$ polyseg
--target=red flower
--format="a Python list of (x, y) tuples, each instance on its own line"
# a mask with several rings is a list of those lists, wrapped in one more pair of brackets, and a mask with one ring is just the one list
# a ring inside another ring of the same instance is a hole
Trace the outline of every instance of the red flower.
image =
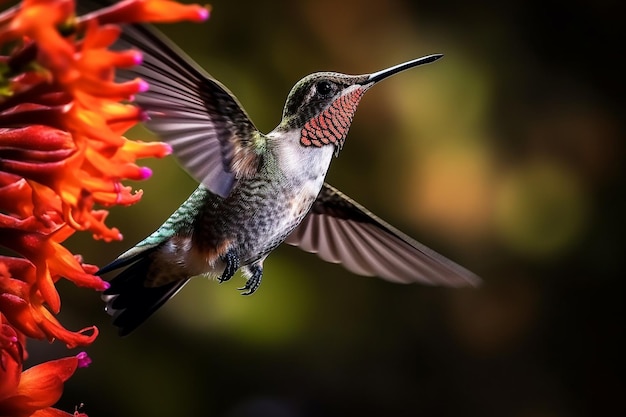
[[(11, 326), (2, 323), (3, 316), (0, 314), (0, 416), (29, 416), (44, 417), (62, 416), (69, 417), (73, 415), (50, 407), (61, 397), (64, 382), (73, 374), (78, 367), (85, 367), (91, 362), (84, 352), (78, 355), (48, 362), (34, 366), (22, 372), (22, 368), (25, 352), (23, 348), (23, 340)], [(74, 414), (75, 417), (82, 414)]]
[(60, 300), (54, 285), (62, 276), (81, 286), (103, 291), (108, 285), (94, 274), (97, 268), (84, 264), (61, 245), (76, 230), (90, 231), (96, 239), (119, 240), (122, 236), (118, 229), (105, 225), (107, 211), (95, 207), (134, 204), (142, 195), (121, 183), (125, 179), (141, 180), (150, 176), (152, 171), (135, 163), (138, 158), (164, 156), (172, 152), (167, 144), (131, 141), (120, 135), (143, 118), (141, 111), (130, 103), (133, 95), (147, 89), (147, 84), (139, 79), (123, 83), (114, 82), (116, 68), (140, 64), (142, 55), (137, 51), (113, 51), (109, 49), (121, 33), (117, 23), (141, 21), (205, 20), (208, 12), (197, 5), (188, 6), (162, 0), (126, 0), (78, 19), (74, 16), (74, 0), (24, 0), (20, 6), (10, 9), (0, 16), (0, 44), (12, 53), (0, 59), (0, 245), (22, 255), (24, 259), (0, 258), (5, 267), (0, 274), (0, 309), (12, 324), (31, 337), (63, 340), (68, 346), (91, 344), (98, 332), (94, 327), (77, 332), (67, 332), (52, 316), (60, 310)]
[(0, 256), (0, 416), (70, 416), (51, 407), (60, 397), (64, 383), (87, 358), (81, 355), (40, 364), (22, 372), (25, 338), (61, 340), (69, 347), (84, 346), (92, 343), (99, 333), (94, 326), (77, 331), (68, 331), (54, 318), (62, 306), (55, 284), (63, 277), (77, 285), (97, 290), (107, 289), (108, 284), (94, 275), (99, 268), (84, 263), (61, 244), (76, 231), (90, 231), (95, 239), (118, 240), (123, 237), (118, 230), (104, 224), (108, 213), (103, 207), (134, 204), (142, 195), (121, 183), (126, 179), (139, 180), (148, 178), (152, 171), (136, 164), (137, 158), (162, 157), (172, 152), (167, 144), (132, 141), (122, 136), (129, 128), (143, 120), (142, 111), (131, 104), (133, 96), (147, 89), (148, 85), (139, 79), (123, 83), (115, 82), (115, 69), (141, 64), (141, 54), (137, 51), (114, 51), (109, 49), (119, 36), (121, 23), (146, 21), (165, 22), (185, 20), (202, 21), (208, 17), (208, 10), (196, 5), (183, 5), (167, 0), (126, 0), (80, 18), (76, 18), (74, 0), (25, 0), (0, 15), (0, 50), (9, 54), (0, 58), (0, 245), (23, 257)]
[[(37, 281), (35, 274), (36, 267), (24, 259), (5, 257), (0, 257), (0, 311), (13, 326), (29, 338), (54, 340), (58, 339), (64, 341), (69, 348), (88, 345), (97, 337), (98, 332), (95, 326), (89, 327), (76, 332), (71, 332), (62, 327), (45, 305), (45, 300), (41, 290), (33, 290), (34, 285)], [(78, 279), (91, 279), (92, 275), (82, 272), (76, 259), (69, 254), (62, 246), (58, 246), (66, 256), (70, 256), (76, 267), (75, 274)], [(48, 290), (58, 303), (58, 295), (51, 281)], [(95, 273), (95, 267), (91, 267), (91, 273)], [(66, 261), (59, 259), (57, 261), (61, 263)], [(16, 279), (12, 277), (17, 276), (22, 279)]]

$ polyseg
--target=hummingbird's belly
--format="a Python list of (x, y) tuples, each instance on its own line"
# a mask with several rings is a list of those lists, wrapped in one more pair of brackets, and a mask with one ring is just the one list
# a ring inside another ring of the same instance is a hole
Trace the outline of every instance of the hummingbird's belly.
[(296, 191), (291, 188), (281, 190), (271, 198), (266, 199), (264, 203), (259, 205), (242, 223), (247, 225), (240, 229), (237, 237), (240, 247), (240, 256), (243, 264), (247, 264), (263, 258), (282, 243), (287, 237), (300, 223), (309, 210), (321, 188), (317, 188), (312, 184), (300, 188)]
[(227, 241), (229, 249), (235, 249), (243, 266), (263, 258), (283, 242), (308, 213), (323, 184), (323, 179), (311, 178), (300, 182), (270, 183), (263, 181), (247, 181), (244, 185), (240, 183), (226, 199), (216, 197), (209, 199), (199, 216), (193, 237), (206, 251), (213, 252), (216, 248), (223, 247)]

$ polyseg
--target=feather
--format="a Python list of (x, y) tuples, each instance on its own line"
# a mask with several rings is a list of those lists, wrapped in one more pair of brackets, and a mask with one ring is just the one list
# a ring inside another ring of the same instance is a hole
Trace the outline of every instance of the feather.
[(435, 285), (459, 286), (468, 285), (479, 285), (480, 279), (476, 275), (406, 235), (374, 215), (366, 209), (330, 185), (325, 183), (310, 211), (300, 224), (288, 237), (285, 242), (317, 255), (325, 261), (342, 264), (348, 270), (359, 275), (380, 277), (393, 282), (406, 283), (418, 282)]
[(141, 65), (118, 71), (118, 80), (123, 81), (140, 77), (149, 83), (149, 90), (136, 96), (135, 103), (141, 107), (148, 117), (146, 126), (172, 147), (175, 156), (188, 173), (214, 193), (226, 198), (238, 179), (250, 177), (256, 173), (261, 160), (258, 140), (262, 137), (240, 104), (230, 91), (191, 60), (186, 54), (155, 30), (145, 25), (126, 25), (115, 49), (136, 49), (142, 52), (143, 60)]

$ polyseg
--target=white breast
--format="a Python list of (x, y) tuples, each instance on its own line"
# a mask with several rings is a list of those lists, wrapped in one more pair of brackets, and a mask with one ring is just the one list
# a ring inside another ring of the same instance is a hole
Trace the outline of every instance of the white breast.
[(284, 217), (285, 227), (293, 226), (293, 222), (302, 219), (303, 215), (307, 212), (322, 188), (328, 169), (334, 153), (334, 146), (330, 145), (319, 148), (302, 146), (299, 142), (299, 133), (295, 130), (293, 133), (283, 134), (279, 137), (274, 137), (270, 134), (268, 143), (284, 176), (284, 180), (292, 186), (293, 197), (289, 206), (290, 214)]

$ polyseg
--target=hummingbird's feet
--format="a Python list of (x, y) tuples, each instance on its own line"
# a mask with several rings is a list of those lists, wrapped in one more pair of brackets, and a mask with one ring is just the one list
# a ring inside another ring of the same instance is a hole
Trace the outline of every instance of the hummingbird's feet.
[(245, 267), (245, 268), (250, 275), (246, 282), (245, 286), (241, 288), (238, 288), (238, 290), (243, 291), (240, 295), (250, 295), (254, 293), (260, 286), (263, 273), (262, 263), (254, 263)]
[(239, 268), (240, 264), (239, 258), (235, 251), (231, 249), (222, 257), (222, 260), (226, 265), (222, 276), (217, 279), (221, 283), (227, 281), (232, 278)]

